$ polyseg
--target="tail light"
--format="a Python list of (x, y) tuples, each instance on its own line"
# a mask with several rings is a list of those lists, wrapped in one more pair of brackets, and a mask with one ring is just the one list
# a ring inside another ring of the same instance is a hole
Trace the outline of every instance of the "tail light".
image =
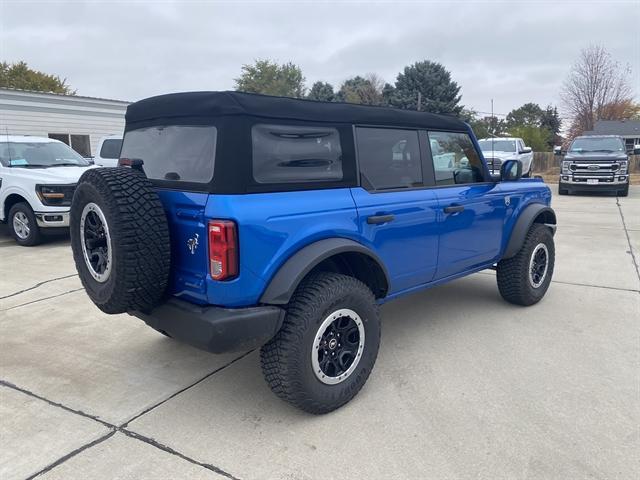
[(226, 220), (211, 220), (209, 223), (209, 251), (210, 271), (211, 277), (215, 280), (226, 280), (238, 276), (237, 230), (235, 222)]

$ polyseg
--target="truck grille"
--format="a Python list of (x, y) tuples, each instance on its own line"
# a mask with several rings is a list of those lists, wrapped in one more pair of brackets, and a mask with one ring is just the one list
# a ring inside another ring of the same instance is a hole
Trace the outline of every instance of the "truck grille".
[(489, 169), (495, 171), (499, 171), (501, 167), (502, 163), (502, 161), (498, 158), (494, 158), (488, 157), (490, 158), (486, 158), (486, 161)]

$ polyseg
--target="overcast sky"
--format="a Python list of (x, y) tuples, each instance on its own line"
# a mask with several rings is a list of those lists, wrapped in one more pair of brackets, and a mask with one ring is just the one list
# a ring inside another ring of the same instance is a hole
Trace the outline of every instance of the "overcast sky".
[(350, 76), (375, 72), (391, 83), (405, 65), (426, 59), (442, 62), (462, 88), (462, 104), (480, 111), (488, 111), (493, 97), (495, 113), (505, 113), (529, 100), (543, 105), (557, 103), (560, 86), (581, 48), (595, 42), (605, 47), (619, 62), (630, 65), (635, 95), (640, 94), (640, 0), (599, 2), (589, 1), (434, 2), (430, 1), (380, 2), (277, 2), (149, 1), (47, 2), (0, 0), (0, 60), (12, 62), (23, 60), (36, 69), (65, 77), (79, 95), (131, 100), (174, 91), (231, 89), (242, 65), (262, 57), (301, 65), (308, 86), (319, 79), (337, 85)]

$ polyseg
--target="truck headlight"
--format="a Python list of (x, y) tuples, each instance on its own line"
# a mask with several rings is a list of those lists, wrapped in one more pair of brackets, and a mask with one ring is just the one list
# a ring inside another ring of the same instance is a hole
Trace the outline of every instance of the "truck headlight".
[(43, 204), (50, 206), (70, 206), (72, 197), (74, 186), (64, 185), (36, 185), (36, 193)]
[(625, 174), (627, 173), (628, 165), (628, 161), (621, 161), (620, 164), (620, 169), (618, 173)]
[(563, 161), (562, 164), (562, 173), (569, 173), (569, 167), (571, 162), (569, 161)]

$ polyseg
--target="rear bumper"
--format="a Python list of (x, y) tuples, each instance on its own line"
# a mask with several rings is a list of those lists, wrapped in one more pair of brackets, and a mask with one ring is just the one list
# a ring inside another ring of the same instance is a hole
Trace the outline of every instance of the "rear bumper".
[(157, 307), (149, 313), (134, 311), (128, 313), (141, 319), (150, 326), (166, 333), (171, 337), (207, 351), (215, 353), (249, 350), (261, 346), (270, 340), (281, 327), (285, 313), (284, 309), (273, 306), (263, 306), (244, 308), (229, 309), (213, 306), (204, 307), (175, 299), (171, 299)]

